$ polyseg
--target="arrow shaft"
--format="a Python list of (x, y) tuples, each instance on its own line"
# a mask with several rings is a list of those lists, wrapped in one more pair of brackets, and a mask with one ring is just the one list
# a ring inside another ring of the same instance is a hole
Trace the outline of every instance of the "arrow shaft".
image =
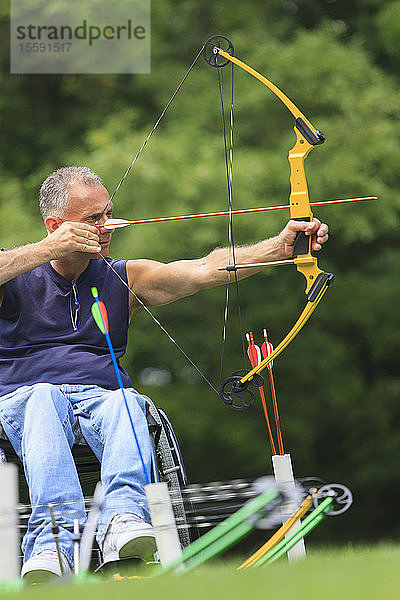
[[(277, 398), (274, 379), (273, 372), (273, 360), (268, 366), (269, 379), (270, 383), (271, 396), (274, 414), (275, 423), (279, 454), (282, 456), (285, 454), (282, 435), (281, 430), (280, 421)], [(274, 349), (272, 344), (268, 340), (267, 330), (265, 328), (263, 331), (264, 338), (264, 342), (261, 349), (263, 358), (265, 358), (272, 354)]]
[[(199, 218), (211, 217), (251, 213), (264, 212), (289, 209), (291, 205), (279, 205), (275, 206), (243, 209), (228, 211), (203, 213), (175, 216), (154, 218), (137, 220), (130, 220), (126, 222), (126, 225), (134, 225), (146, 223), (156, 223), (161, 222), (185, 220)], [(340, 199), (310, 203), (310, 206), (321, 206), (339, 204), (366, 201), (378, 199), (376, 196), (365, 197), (346, 199)]]
[(284, 456), (285, 453), (283, 443), (282, 435), (281, 431), (279, 413), (276, 392), (273, 374), (272, 368), (268, 370), (270, 383), (271, 395), (273, 407), (277, 438), (278, 442), (278, 448), (280, 456)]
[(270, 444), (273, 455), (276, 455), (276, 449), (272, 431), (268, 413), (265, 395), (263, 387), (258, 388), (262, 405), (263, 412), (267, 427)]
[(122, 393), (124, 402), (127, 412), (134, 437), (138, 451), (141, 463), (145, 476), (147, 485), (151, 483), (151, 480), (147, 469), (145, 463), (141, 448), (134, 425), (131, 413), (128, 404), (122, 379), (113, 347), (111, 341), (110, 334), (106, 331), (105, 335), (107, 343), (110, 353), (120, 389)]

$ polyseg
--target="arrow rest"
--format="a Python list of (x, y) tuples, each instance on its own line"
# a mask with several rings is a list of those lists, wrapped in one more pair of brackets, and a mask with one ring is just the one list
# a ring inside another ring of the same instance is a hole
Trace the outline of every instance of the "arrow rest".
[[(234, 410), (243, 411), (252, 407), (255, 401), (255, 395), (252, 389), (248, 389), (249, 384), (260, 388), (263, 384), (263, 377), (257, 373), (251, 379), (243, 383), (240, 379), (248, 372), (245, 370), (238, 370), (233, 373), (222, 382), (219, 391), (219, 395), (225, 404)], [(239, 399), (239, 404), (235, 403), (235, 399)]]
[(210, 66), (215, 67), (223, 67), (227, 65), (230, 61), (222, 57), (218, 52), (220, 49), (232, 55), (234, 54), (234, 48), (232, 42), (225, 36), (221, 35), (217, 35), (211, 37), (205, 42), (203, 50), (203, 54), (206, 61)]

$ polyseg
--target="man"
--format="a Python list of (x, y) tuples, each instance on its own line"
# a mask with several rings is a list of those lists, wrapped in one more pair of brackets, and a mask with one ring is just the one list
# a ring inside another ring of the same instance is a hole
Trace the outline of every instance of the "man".
[[(144, 492), (146, 478), (136, 445), (132, 443), (132, 432), (127, 412), (117, 385), (105, 339), (96, 327), (90, 311), (93, 300), (89, 289), (95, 285), (108, 309), (112, 340), (118, 360), (122, 357), (126, 348), (129, 319), (140, 305), (137, 298), (147, 306), (162, 305), (226, 282), (227, 273), (216, 268), (227, 263), (227, 249), (217, 248), (204, 258), (178, 261), (166, 264), (150, 260), (94, 260), (108, 255), (112, 232), (101, 227), (112, 214), (108, 193), (98, 176), (85, 167), (68, 167), (56, 171), (45, 180), (40, 190), (40, 207), (48, 235), (40, 242), (0, 253), (0, 420), (15, 450), (23, 463), (30, 491), (32, 512), (22, 546), (24, 557), (22, 576), (31, 581), (61, 575), (48, 508), (50, 502), (57, 506), (57, 520), (64, 572), (69, 572), (73, 563), (71, 527), (74, 517), (83, 525), (85, 518), (83, 497), (70, 449), (74, 441), (72, 427), (74, 419), (78, 419), (83, 435), (101, 463), (101, 476), (105, 491), (104, 505), (99, 518), (97, 539), (105, 562), (124, 557), (138, 557), (149, 560), (156, 549)], [(278, 236), (236, 250), (236, 263), (256, 263), (283, 259), (290, 256), (297, 231), (313, 236), (312, 250), (319, 250), (328, 237), (328, 227), (315, 219), (311, 223), (290, 221)], [(146, 469), (150, 473), (152, 456), (145, 413), (147, 401), (135, 391), (126, 372), (119, 367)], [(241, 270), (238, 276), (242, 278), (261, 269)], [(134, 295), (117, 279), (112, 268), (133, 291)]]

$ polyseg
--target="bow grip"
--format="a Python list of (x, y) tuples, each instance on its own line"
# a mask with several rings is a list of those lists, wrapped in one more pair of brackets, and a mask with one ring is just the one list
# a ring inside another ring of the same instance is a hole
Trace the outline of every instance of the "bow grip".
[[(293, 247), (292, 256), (294, 258), (300, 255), (304, 255), (309, 253), (311, 249), (310, 245), (312, 236), (308, 236), (302, 231), (297, 232), (297, 233)], [(310, 221), (310, 217), (306, 217), (302, 218), (295, 218), (292, 220), (301, 221)]]

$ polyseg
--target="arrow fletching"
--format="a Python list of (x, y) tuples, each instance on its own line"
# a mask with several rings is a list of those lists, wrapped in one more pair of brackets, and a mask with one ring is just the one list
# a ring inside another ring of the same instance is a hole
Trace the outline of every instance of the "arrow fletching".
[(108, 318), (105, 306), (103, 302), (99, 301), (98, 303), (93, 303), (91, 310), (92, 314), (97, 325), (100, 330), (104, 335), (109, 332)]
[[(263, 330), (264, 340), (265, 340), (261, 347), (261, 349), (262, 355), (264, 359), (268, 357), (273, 352), (274, 348), (272, 344), (268, 341), (267, 333), (266, 329)], [(272, 362), (268, 364), (268, 370), (272, 370), (274, 361), (272, 361)]]
[(131, 221), (123, 219), (107, 219), (104, 224), (100, 226), (100, 227), (104, 229), (111, 230), (125, 227), (131, 225), (132, 223)]
[(255, 344), (254, 339), (252, 332), (249, 333), (251, 334), (246, 334), (246, 338), (248, 343), (248, 347), (247, 351), (248, 357), (253, 368), (257, 366), (261, 361), (261, 355), (259, 347)]
[(107, 312), (106, 308), (103, 302), (99, 300), (98, 296), (98, 292), (96, 287), (91, 287), (92, 296), (96, 299), (91, 308), (91, 311), (95, 321), (102, 334), (105, 335), (109, 333), (109, 328)]

